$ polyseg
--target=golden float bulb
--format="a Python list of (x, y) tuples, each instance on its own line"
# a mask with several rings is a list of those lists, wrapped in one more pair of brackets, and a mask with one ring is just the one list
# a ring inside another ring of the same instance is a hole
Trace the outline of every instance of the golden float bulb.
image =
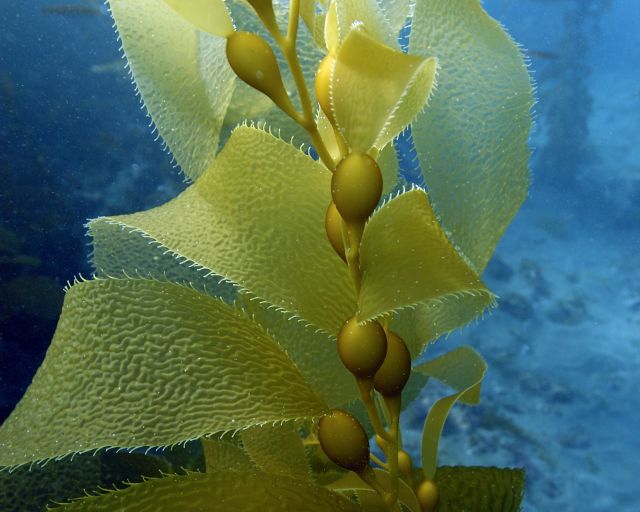
[(355, 417), (344, 411), (337, 409), (326, 416), (322, 417), (319, 423), (318, 436), (321, 447), (329, 459), (339, 466), (357, 473), (369, 465), (369, 445), (367, 436), (363, 428)]
[(329, 54), (324, 57), (318, 67), (315, 80), (315, 89), (316, 97), (321, 108), (332, 124), (335, 124), (331, 104), (330, 89), (331, 73), (333, 65), (336, 60), (335, 56)]
[(411, 476), (412, 470), (412, 463), (411, 458), (405, 451), (401, 450), (398, 453), (398, 467), (401, 473), (408, 478), (412, 477)]
[(366, 379), (372, 378), (382, 364), (387, 353), (387, 339), (383, 328), (378, 322), (372, 321), (361, 325), (354, 316), (345, 322), (338, 335), (337, 345), (340, 358), (347, 369), (357, 378)]
[(374, 388), (385, 396), (396, 396), (402, 391), (410, 375), (411, 367), (411, 357), (408, 348), (402, 339), (396, 334), (389, 331), (387, 334), (387, 350), (385, 358), (381, 366), (374, 375)]
[(340, 162), (332, 176), (331, 188), (333, 200), (341, 216), (348, 222), (356, 222), (363, 223), (374, 210), (381, 196), (383, 184), (382, 174), (375, 160), (367, 154), (351, 153)]
[(239, 31), (230, 35), (227, 40), (226, 47), (227, 59), (232, 69), (240, 79), (252, 87), (262, 92), (271, 98), (273, 102), (289, 115), (295, 117), (295, 108), (292, 104), (284, 86), (276, 57), (272, 49), (264, 39), (256, 34)]
[(332, 246), (338, 255), (346, 262), (346, 257), (342, 234), (342, 219), (334, 203), (331, 202), (326, 212), (325, 219), (325, 227), (327, 236)]
[(439, 491), (437, 485), (431, 480), (424, 480), (419, 486), (416, 492), (416, 496), (424, 512), (430, 512), (434, 511), (439, 499)]

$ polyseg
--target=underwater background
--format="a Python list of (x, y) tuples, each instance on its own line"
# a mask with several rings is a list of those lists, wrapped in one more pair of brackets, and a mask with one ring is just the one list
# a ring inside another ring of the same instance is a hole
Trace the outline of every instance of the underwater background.
[[(640, 406), (637, 390), (640, 386), (640, 139), (640, 2), (636, 0), (486, 0), (485, 9), (503, 23), (527, 53), (537, 88), (531, 162), (532, 184), (529, 197), (503, 239), (483, 279), (500, 298), (499, 307), (483, 319), (428, 348), (429, 358), (464, 342), (478, 348), (490, 365), (479, 407), (454, 407), (441, 441), (440, 464), (519, 466), (527, 469), (526, 511), (640, 511)], [(155, 136), (126, 71), (106, 6), (89, 0), (61, 3), (50, 0), (3, 0), (0, 15), (0, 422), (11, 412), (43, 358), (58, 318), (65, 283), (78, 274), (90, 275), (89, 251), (83, 225), (91, 217), (139, 211), (166, 202), (186, 186)], [(439, 390), (429, 387), (403, 417), (405, 447), (416, 452), (426, 411)], [(414, 168), (404, 168), (405, 178), (420, 182)]]

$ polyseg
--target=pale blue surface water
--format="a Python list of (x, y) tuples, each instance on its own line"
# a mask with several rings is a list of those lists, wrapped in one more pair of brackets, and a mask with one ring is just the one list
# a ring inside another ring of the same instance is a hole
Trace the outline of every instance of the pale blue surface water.
[[(636, 391), (640, 386), (640, 40), (640, 3), (635, 0), (496, 0), (484, 2), (486, 9), (504, 25), (528, 54), (537, 88), (536, 120), (531, 139), (532, 188), (527, 201), (506, 234), (484, 278), (501, 300), (498, 310), (430, 348), (427, 357), (466, 342), (479, 350), (490, 363), (481, 405), (473, 408), (456, 407), (445, 428), (440, 459), (441, 464), (517, 466), (527, 469), (526, 511), (640, 511), (637, 476), (640, 472), (640, 406)], [(165, 202), (185, 186), (153, 135), (120, 60), (110, 18), (100, 3), (79, 2), (95, 11), (76, 15), (47, 14), (42, 8), (57, 2), (3, 0), (0, 20), (0, 418), (6, 417), (19, 399), (44, 354), (56, 321), (60, 287), (77, 273), (91, 274), (83, 225), (88, 217), (134, 211)], [(440, 390), (428, 388), (403, 418), (406, 446), (416, 454), (424, 412)]]

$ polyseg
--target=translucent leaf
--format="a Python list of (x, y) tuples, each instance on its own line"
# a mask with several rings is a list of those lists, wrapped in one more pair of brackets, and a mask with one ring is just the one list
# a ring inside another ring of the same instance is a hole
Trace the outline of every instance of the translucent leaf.
[(228, 37), (234, 30), (232, 22), (223, 0), (165, 0), (166, 3), (187, 21), (199, 29), (219, 37)]
[(415, 371), (436, 379), (454, 389), (454, 393), (438, 400), (431, 407), (425, 421), (422, 436), (422, 471), (425, 479), (432, 480), (436, 473), (438, 445), (444, 424), (451, 409), (457, 401), (471, 405), (479, 404), (480, 396), (480, 389), (487, 367), (483, 358), (471, 347), (463, 346), (414, 368)]
[(163, 247), (149, 239), (143, 232), (124, 229), (122, 225), (110, 221), (106, 218), (99, 218), (89, 222), (88, 233), (92, 238), (93, 246), (91, 261), (97, 277), (127, 278), (132, 277), (168, 281), (179, 284), (187, 284), (200, 292), (220, 298), (231, 305), (235, 301), (237, 291), (233, 285), (195, 266), (186, 265)]
[(384, 314), (410, 307), (421, 306), (421, 321), (430, 325), (433, 333), (454, 328), (468, 322), (494, 301), (493, 296), (466, 261), (450, 242), (431, 209), (426, 193), (416, 188), (391, 200), (374, 213), (366, 225), (360, 249), (362, 277), (361, 292), (359, 298), (359, 318), (363, 320), (380, 317)]
[(263, 304), (256, 300), (252, 300), (244, 294), (239, 294), (238, 302), (254, 321), (263, 326), (269, 333), (284, 349), (313, 389), (332, 408), (343, 406), (348, 403), (361, 397), (354, 378), (345, 368), (338, 356), (335, 338), (297, 321), (289, 319), (290, 315), (276, 311), (267, 304)]
[(358, 512), (360, 508), (339, 495), (314, 484), (278, 475), (256, 472), (223, 471), (214, 473), (191, 473), (185, 476), (173, 475), (158, 479), (151, 479), (123, 490), (85, 498), (62, 507), (61, 511), (120, 512), (200, 512), (214, 509), (218, 512), (251, 512), (285, 510), (303, 510), (307, 512)]
[(225, 470), (246, 471), (254, 471), (258, 469), (243, 449), (238, 445), (226, 440), (202, 438), (201, 442), (204, 454), (206, 472), (216, 472)]
[(305, 454), (302, 440), (291, 423), (279, 425), (265, 425), (253, 427), (243, 431), (241, 435), (245, 451), (257, 466), (261, 470), (272, 475), (282, 475), (300, 479), (310, 479), (310, 469)]
[(337, 4), (337, 0), (332, 0), (329, 6), (325, 17), (324, 34), (325, 43), (326, 47), (330, 53), (334, 54), (336, 53), (340, 43), (340, 35), (338, 23)]
[(186, 175), (193, 180), (214, 160), (224, 116), (234, 88), (235, 76), (225, 60), (225, 39), (212, 36), (197, 29), (181, 17), (162, 0), (110, 0), (109, 4), (131, 70), (137, 87), (159, 133)]
[(397, 182), (399, 164), (394, 144), (389, 143), (380, 152), (377, 158), (377, 162), (381, 171), (383, 179), (383, 189), (382, 194), (383, 196), (390, 193), (394, 188)]
[(415, 3), (410, 0), (378, 0), (379, 3), (385, 16), (388, 21), (392, 34), (397, 37), (400, 31), (405, 25), (411, 14), (412, 8)]
[(186, 287), (152, 281), (130, 280), (105, 280), (77, 283), (67, 293), (60, 321), (45, 359), (24, 397), (0, 429), (0, 466), (13, 466), (106, 447), (127, 447), (170, 445), (210, 433), (232, 431), (263, 423), (319, 416), (325, 412), (326, 406), (311, 390), (284, 352), (259, 326), (222, 302), (202, 295)]
[(316, 0), (301, 0), (300, 5), (300, 15), (304, 21), (306, 26), (310, 33), (315, 44), (320, 48), (325, 49), (324, 30), (326, 10), (320, 6), (316, 7)]
[[(357, 491), (359, 495), (363, 492), (374, 495), (378, 495), (371, 487), (358, 477), (356, 473), (348, 472), (338, 480), (326, 486), (328, 488), (337, 491)], [(412, 512), (421, 512), (421, 508), (413, 491), (409, 485), (402, 480), (398, 480), (399, 488), (398, 500)], [(388, 472), (376, 469), (375, 472), (378, 479), (387, 490), (390, 485), (390, 481)]]
[(424, 106), (431, 93), (437, 67), (437, 60), (408, 55), (378, 42), (357, 26), (351, 31), (338, 52), (331, 78), (331, 102), (337, 124), (349, 146), (355, 151), (366, 152), (373, 146), (382, 148), (396, 136), (418, 113)]
[(212, 167), (198, 180), (177, 198), (162, 206), (145, 212), (105, 219), (104, 222), (118, 222), (124, 229), (141, 231), (151, 242), (160, 244), (186, 264), (199, 267), (235, 283), (268, 303), (299, 317), (329, 333), (337, 333), (343, 322), (355, 309), (354, 290), (346, 267), (330, 246), (324, 228), (325, 211), (330, 201), (330, 173), (320, 164), (284, 142), (261, 130), (241, 126), (234, 133)]
[(438, 88), (425, 112), (412, 125), (412, 131), (424, 176), (434, 208), (454, 243), (460, 247), (478, 273), (483, 271), (499, 239), (525, 197), (529, 183), (527, 164), (529, 153), (527, 141), (531, 124), (532, 89), (530, 79), (520, 51), (498, 23), (489, 17), (478, 0), (420, 0), (416, 4), (409, 49), (414, 54), (437, 57), (439, 61)]
[(458, 512), (463, 510), (476, 511), (507, 512), (520, 512), (525, 484), (525, 475), (523, 470), (517, 469), (486, 467), (445, 467), (438, 467), (435, 477), (440, 493), (438, 512)]
[(339, 44), (345, 41), (355, 23), (361, 23), (369, 36), (381, 43), (394, 48), (398, 47), (397, 33), (394, 33), (376, 0), (335, 0), (336, 10), (336, 20)]

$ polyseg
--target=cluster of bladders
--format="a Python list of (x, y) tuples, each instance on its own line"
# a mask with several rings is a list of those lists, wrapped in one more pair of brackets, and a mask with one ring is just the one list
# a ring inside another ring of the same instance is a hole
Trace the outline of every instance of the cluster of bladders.
[[(339, 356), (344, 365), (356, 378), (364, 402), (376, 432), (376, 442), (387, 458), (386, 466), (396, 478), (395, 486), (391, 478), (391, 491), (381, 486), (370, 464), (371, 457), (369, 443), (365, 430), (358, 420), (347, 411), (336, 409), (320, 419), (317, 434), (320, 445), (327, 457), (338, 466), (356, 473), (378, 492), (389, 507), (396, 506), (398, 494), (398, 471), (410, 482), (412, 474), (411, 457), (398, 446), (399, 433), (400, 397), (411, 371), (411, 357), (404, 340), (377, 321), (359, 323), (355, 315), (345, 321), (337, 337), (337, 345)], [(348, 266), (357, 292), (360, 288), (359, 247), (364, 225), (381, 198), (383, 183), (381, 171), (374, 158), (365, 153), (349, 152), (334, 166), (328, 165), (333, 172), (331, 183), (332, 201), (326, 212), (325, 225), (327, 236), (333, 248)], [(276, 105), (313, 135), (319, 135), (314, 120), (298, 113), (284, 87), (275, 55), (269, 44), (257, 34), (235, 31), (227, 36), (226, 54), (231, 67), (241, 80), (270, 97)], [(316, 96), (337, 137), (341, 137), (331, 108), (330, 89), (331, 69), (336, 57), (329, 53), (319, 65), (315, 83)], [(425, 480), (416, 488), (416, 495), (424, 512), (434, 511), (438, 500), (438, 488), (432, 480)], [(250, 2), (277, 41), (280, 37), (272, 13), (271, 2), (255, 2)], [(388, 431), (383, 427), (373, 397), (374, 389), (382, 395), (391, 419)]]

